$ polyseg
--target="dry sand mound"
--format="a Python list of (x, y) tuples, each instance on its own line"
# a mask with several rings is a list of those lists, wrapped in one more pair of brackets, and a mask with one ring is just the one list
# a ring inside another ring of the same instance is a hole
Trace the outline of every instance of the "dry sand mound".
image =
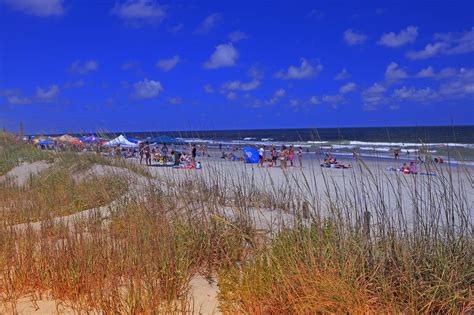
[(25, 185), (32, 177), (45, 170), (53, 165), (45, 161), (37, 161), (33, 163), (25, 163), (15, 167), (11, 170), (5, 175), (0, 177), (0, 184), (7, 181), (11, 181), (13, 185), (14, 184), (21, 187)]

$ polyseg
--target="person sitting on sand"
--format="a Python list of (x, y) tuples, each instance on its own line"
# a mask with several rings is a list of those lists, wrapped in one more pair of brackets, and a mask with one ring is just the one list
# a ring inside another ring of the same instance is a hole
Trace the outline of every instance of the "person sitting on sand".
[(409, 169), (411, 174), (417, 174), (415, 162), (413, 161), (410, 162), (410, 167)]
[(404, 172), (405, 173), (409, 173), (410, 171), (410, 166), (406, 163), (404, 163), (400, 169), (400, 171)]

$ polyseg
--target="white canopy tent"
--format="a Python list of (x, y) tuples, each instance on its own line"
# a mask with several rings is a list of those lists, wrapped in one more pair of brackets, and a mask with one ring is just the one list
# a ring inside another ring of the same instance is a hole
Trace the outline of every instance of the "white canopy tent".
[(116, 138), (105, 143), (104, 146), (114, 147), (115, 146), (119, 145), (120, 147), (131, 148), (138, 147), (138, 144), (134, 143), (133, 143), (128, 140), (122, 135), (121, 135)]

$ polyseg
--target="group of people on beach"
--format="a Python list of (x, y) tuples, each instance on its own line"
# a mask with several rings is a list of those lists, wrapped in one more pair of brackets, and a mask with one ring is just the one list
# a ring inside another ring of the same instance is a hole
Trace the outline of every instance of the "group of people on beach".
[(270, 156), (268, 159), (266, 156), (266, 151), (265, 147), (260, 147), (259, 151), (259, 160), (258, 167), (264, 167), (264, 162), (269, 162), (267, 167), (277, 167), (277, 161), (280, 161), (280, 168), (284, 169), (295, 166), (294, 164), (295, 154), (296, 153), (298, 158), (299, 163), (299, 167), (304, 167), (302, 162), (303, 158), (303, 150), (300, 146), (296, 152), (292, 144), (287, 148), (284, 144), (279, 152), (277, 152), (276, 148), (272, 147), (270, 151)]

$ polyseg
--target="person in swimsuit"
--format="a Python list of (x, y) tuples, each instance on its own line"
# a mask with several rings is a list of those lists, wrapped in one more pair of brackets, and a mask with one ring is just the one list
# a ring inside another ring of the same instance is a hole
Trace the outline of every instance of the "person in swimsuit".
[(294, 153), (294, 149), (293, 145), (290, 145), (290, 147), (288, 153), (288, 158), (290, 162), (290, 166), (293, 167), (294, 165), (293, 166)]
[(273, 166), (277, 166), (277, 153), (275, 147), (272, 147), (271, 152)]

